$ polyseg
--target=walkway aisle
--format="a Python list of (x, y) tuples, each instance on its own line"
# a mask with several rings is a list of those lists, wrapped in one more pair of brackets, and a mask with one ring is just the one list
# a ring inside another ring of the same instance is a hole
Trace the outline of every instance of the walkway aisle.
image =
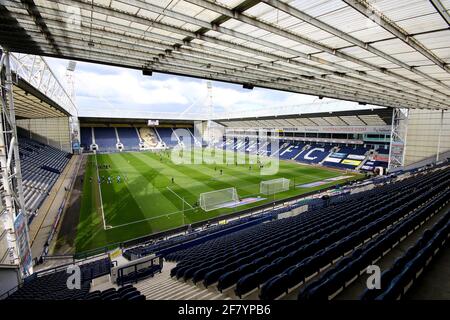
[(162, 272), (155, 275), (154, 277), (143, 280), (134, 285), (141, 293), (145, 295), (147, 300), (230, 300), (230, 297), (213, 289), (205, 289), (188, 282), (184, 282), (170, 277), (170, 270), (177, 264), (168, 262), (164, 262), (164, 266)]
[(59, 209), (64, 200), (66, 194), (65, 187), (69, 187), (73, 177), (75, 177), (78, 166), (78, 161), (82, 158), (78, 155), (73, 155), (71, 159), (67, 165), (51, 190), (50, 195), (46, 198), (37, 215), (32, 222), (29, 229), (30, 244), (33, 258), (38, 257), (42, 254), (44, 247), (52, 228), (52, 226), (55, 220)]

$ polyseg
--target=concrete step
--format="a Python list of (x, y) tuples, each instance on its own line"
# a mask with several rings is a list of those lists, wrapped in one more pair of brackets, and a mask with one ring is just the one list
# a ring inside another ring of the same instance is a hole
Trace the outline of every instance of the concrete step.
[(138, 282), (135, 286), (148, 300), (229, 300), (232, 298), (211, 288), (209, 289), (201, 288), (190, 282), (186, 282), (170, 277), (170, 270), (177, 265), (174, 263), (166, 262), (161, 273), (157, 274), (153, 277)]

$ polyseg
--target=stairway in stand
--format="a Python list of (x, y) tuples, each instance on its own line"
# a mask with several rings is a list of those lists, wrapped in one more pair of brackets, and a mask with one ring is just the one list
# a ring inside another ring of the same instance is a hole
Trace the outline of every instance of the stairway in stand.
[(162, 272), (155, 275), (154, 277), (143, 280), (134, 285), (142, 294), (146, 296), (147, 300), (230, 300), (232, 298), (212, 288), (210, 289), (202, 288), (190, 282), (186, 282), (170, 277), (170, 270), (177, 264), (169, 262), (164, 262), (164, 266)]

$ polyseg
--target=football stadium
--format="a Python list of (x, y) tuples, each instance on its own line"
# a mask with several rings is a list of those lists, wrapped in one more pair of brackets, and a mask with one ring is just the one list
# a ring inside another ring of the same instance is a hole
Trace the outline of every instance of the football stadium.
[[(238, 304), (256, 300), (261, 303), (357, 300), (362, 301), (395, 301), (450, 300), (450, 1), (439, 0), (87, 0), (0, 0), (0, 78), (1, 82), (0, 189), (0, 302), (38, 300), (117, 301), (172, 300), (231, 301)], [(255, 306), (254, 315), (269, 314)]]

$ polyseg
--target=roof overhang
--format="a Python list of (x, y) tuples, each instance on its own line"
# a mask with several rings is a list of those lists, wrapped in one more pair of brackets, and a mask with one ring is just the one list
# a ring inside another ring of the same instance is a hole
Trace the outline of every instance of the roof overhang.
[[(118, 118), (96, 117), (79, 117), (80, 125), (83, 126), (93, 126), (97, 125), (104, 126), (130, 125), (131, 126), (147, 126), (148, 122), (148, 119), (130, 118)], [(157, 119), (160, 125), (188, 125), (192, 126), (195, 120), (179, 120), (175, 119), (173, 120)]]
[(44, 0), (2, 0), (0, 8), (0, 43), (4, 48), (13, 51), (72, 59), (243, 84), (249, 86), (269, 88), (390, 107), (450, 109), (450, 31), (448, 21), (448, 2), (420, 0), (377, 1), (374, 7), (366, 1), (355, 0), (329, 1), (231, 0), (227, 1), (189, 0), (172, 1), (164, 0), (61, 0), (57, 2)]
[(62, 108), (57, 103), (35, 88), (22, 78), (18, 77), (18, 81), (13, 85), (13, 97), (16, 116), (18, 119), (29, 118), (43, 118), (66, 117), (71, 116), (68, 112)]
[(254, 117), (244, 118), (214, 120), (218, 123), (229, 128), (237, 128), (241, 129), (252, 128), (276, 128), (280, 129), (294, 127), (294, 128), (315, 127), (332, 127), (336, 128), (355, 127), (390, 127), (392, 123), (392, 110), (384, 108), (382, 109), (333, 112), (312, 113), (299, 115), (299, 114), (275, 116)]

